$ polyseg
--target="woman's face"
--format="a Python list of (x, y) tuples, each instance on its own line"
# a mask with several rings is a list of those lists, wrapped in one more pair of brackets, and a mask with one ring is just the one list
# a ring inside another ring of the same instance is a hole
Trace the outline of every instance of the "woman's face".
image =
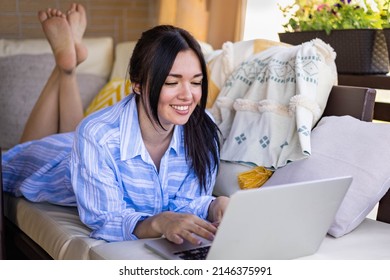
[(158, 116), (161, 123), (166, 129), (173, 125), (182, 125), (186, 123), (201, 98), (202, 92), (202, 82), (203, 76), (199, 60), (194, 51), (190, 50), (186, 50), (178, 53), (171, 69), (161, 90), (158, 107)]

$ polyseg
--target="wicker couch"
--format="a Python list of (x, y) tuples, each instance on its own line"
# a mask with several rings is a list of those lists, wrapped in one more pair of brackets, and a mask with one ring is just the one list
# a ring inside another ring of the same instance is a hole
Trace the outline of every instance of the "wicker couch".
[[(21, 198), (15, 198), (1, 192), (1, 257), (8, 259), (161, 259), (143, 246), (145, 240), (128, 241), (109, 243), (103, 240), (97, 240), (89, 237), (90, 229), (81, 222), (76, 207), (64, 207), (43, 203), (33, 203)], [(339, 238), (326, 236), (323, 243), (317, 253), (304, 258), (311, 259), (390, 259), (390, 191), (379, 202), (376, 220), (365, 218), (358, 227), (351, 232)], [(89, 96), (83, 96), (85, 109), (93, 98), (107, 82), (119, 77), (123, 70), (123, 58), (120, 52), (125, 52), (127, 57), (132, 43), (127, 42), (114, 47), (110, 38), (96, 40), (91, 38), (92, 57), (90, 62), (84, 69), (80, 69), (83, 75), (80, 84), (93, 84), (94, 88), (84, 85), (88, 90)], [(368, 122), (372, 121), (375, 104), (375, 90), (364, 88), (334, 86), (332, 90), (323, 116), (335, 116), (350, 115), (360, 120)], [(2, 133), (1, 137), (7, 136), (8, 140), (2, 139), (3, 148), (9, 148), (13, 143), (15, 136)], [(17, 57), (25, 62), (26, 58), (30, 59), (31, 65), (34, 65), (34, 56), (43, 54), (30, 53), (25, 57)], [(18, 129), (17, 125), (22, 124), (27, 115), (20, 115), (21, 121), (12, 125)], [(7, 54), (3, 59), (11, 59), (16, 54)], [(20, 104), (15, 107), (24, 106), (24, 111), (28, 110), (23, 102), (19, 100)], [(122, 61), (121, 68), (115, 66), (117, 61)], [(88, 65), (100, 71), (95, 71), (88, 69)], [(20, 49), (29, 49), (25, 46), (20, 45)], [(27, 73), (36, 74), (35, 70)], [(32, 42), (37, 45), (43, 42)], [(11, 61), (5, 61), (9, 66)], [(38, 79), (33, 77), (30, 81)]]

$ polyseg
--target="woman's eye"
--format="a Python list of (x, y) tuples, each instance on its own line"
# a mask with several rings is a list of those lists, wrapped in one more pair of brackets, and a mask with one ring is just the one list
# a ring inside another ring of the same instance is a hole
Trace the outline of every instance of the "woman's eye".
[(192, 82), (192, 84), (198, 86), (202, 85), (202, 81), (196, 81)]
[(165, 85), (172, 86), (178, 84), (177, 82), (165, 82)]

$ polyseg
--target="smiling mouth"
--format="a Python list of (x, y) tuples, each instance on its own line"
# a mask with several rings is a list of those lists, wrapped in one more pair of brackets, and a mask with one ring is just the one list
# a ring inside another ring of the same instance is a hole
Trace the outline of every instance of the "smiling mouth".
[(172, 108), (178, 111), (186, 111), (190, 108), (189, 107), (188, 105), (184, 106), (171, 105)]

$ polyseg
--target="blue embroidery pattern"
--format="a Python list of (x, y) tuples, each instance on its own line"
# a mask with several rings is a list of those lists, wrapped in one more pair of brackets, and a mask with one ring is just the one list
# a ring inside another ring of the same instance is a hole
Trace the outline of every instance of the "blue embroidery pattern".
[(310, 135), (310, 130), (304, 125), (302, 126), (298, 129), (298, 133), (302, 133), (303, 135), (308, 136)]
[(244, 133), (239, 134), (241, 135), (235, 137), (235, 141), (236, 140), (238, 144), (242, 144), (244, 140), (245, 141), (247, 139)]
[(270, 138), (269, 140), (268, 136), (263, 136), (259, 141), (262, 148), (266, 148), (270, 143)]
[(285, 141), (281, 146), (280, 144), (280, 148), (283, 149), (284, 147), (289, 145), (287, 141)]

